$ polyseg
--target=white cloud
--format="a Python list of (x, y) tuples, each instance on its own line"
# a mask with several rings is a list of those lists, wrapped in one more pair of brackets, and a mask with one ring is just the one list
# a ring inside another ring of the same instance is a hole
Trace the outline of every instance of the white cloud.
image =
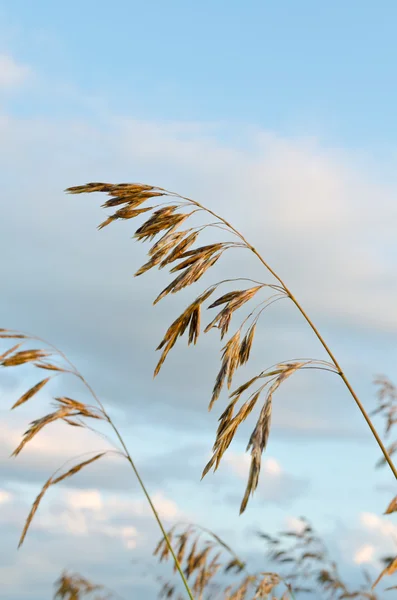
[(11, 493), (5, 490), (1, 490), (0, 488), (0, 504), (5, 504), (11, 501), (13, 496), (12, 495)]
[[(271, 457), (262, 459), (261, 473), (257, 492), (260, 498), (267, 501), (276, 503), (281, 505), (290, 503), (298, 496), (305, 492), (309, 482), (284, 471), (279, 462)], [(249, 453), (241, 454), (229, 451), (224, 455), (223, 460), (227, 467), (240, 477), (245, 483), (248, 477), (251, 459)]]
[[(133, 549), (137, 546), (147, 542), (147, 523), (152, 523), (153, 515), (146, 499), (132, 497), (121, 494), (103, 494), (97, 489), (69, 489), (63, 490), (54, 488), (50, 490), (42, 501), (39, 510), (31, 524), (31, 536), (36, 532), (44, 532), (63, 537), (96, 538), (96, 536), (105, 536), (115, 540), (128, 549)], [(26, 495), (15, 495), (16, 502), (9, 502), (13, 497), (11, 493), (0, 490), (0, 504), (2, 505), (1, 524), (13, 524), (19, 531), (22, 527), (30, 508), (26, 503)], [(152, 500), (162, 521), (168, 526), (177, 521), (189, 519), (186, 514), (181, 511), (177, 504), (162, 491), (158, 490), (152, 494)]]
[(397, 534), (397, 524), (386, 518), (370, 512), (363, 512), (358, 515), (358, 526), (349, 527), (345, 526), (341, 526), (336, 529), (334, 533), (334, 538), (341, 554), (342, 560), (348, 564), (367, 564), (373, 567), (378, 572), (382, 567), (382, 563), (381, 559), (386, 556), (392, 556), (396, 554)]
[(103, 503), (100, 492), (97, 490), (68, 490), (66, 493), (67, 501), (71, 508), (76, 510), (83, 509), (88, 509), (92, 511), (99, 511), (103, 509)]
[(271, 474), (275, 476), (280, 475), (282, 471), (281, 467), (279, 463), (276, 459), (272, 458), (267, 458), (269, 459), (265, 459), (263, 467), (265, 472)]
[[(108, 509), (114, 512), (120, 512), (134, 516), (144, 517), (153, 515), (146, 499), (142, 498), (127, 499), (124, 497), (112, 495), (108, 498), (107, 505)], [(165, 496), (162, 491), (156, 491), (151, 494), (152, 501), (161, 518), (171, 521), (174, 520), (182, 519), (184, 515), (183, 515), (175, 502)]]
[(26, 81), (30, 73), (30, 69), (26, 66), (18, 63), (10, 56), (6, 54), (0, 54), (0, 89), (12, 89), (18, 87)]
[(370, 544), (365, 544), (358, 549), (355, 553), (353, 559), (356, 564), (373, 563), (375, 552), (375, 547)]
[[(224, 456), (224, 460), (238, 476), (244, 479), (247, 477), (251, 461), (251, 457), (248, 453), (240, 454), (228, 451)], [(278, 461), (273, 458), (264, 458), (262, 462), (261, 472), (270, 477), (277, 477), (282, 475), (282, 470)]]
[(292, 516), (289, 516), (285, 518), (286, 528), (289, 530), (295, 531), (297, 533), (301, 533), (305, 529), (306, 525), (302, 520)]
[(384, 517), (381, 517), (373, 513), (364, 512), (360, 516), (360, 521), (363, 526), (368, 530), (372, 532), (376, 533), (388, 538), (394, 536), (397, 542), (397, 525)]

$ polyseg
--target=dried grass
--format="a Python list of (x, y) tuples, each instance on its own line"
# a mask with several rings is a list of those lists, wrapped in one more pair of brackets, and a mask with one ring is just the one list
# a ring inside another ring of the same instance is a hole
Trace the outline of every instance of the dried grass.
[(320, 597), (325, 600), (335, 598), (339, 600), (350, 598), (373, 600), (378, 600), (378, 596), (371, 588), (371, 579), (367, 571), (363, 571), (364, 581), (360, 589), (352, 590), (344, 581), (335, 562), (331, 558), (324, 542), (316, 533), (310, 523), (305, 519), (301, 518), (301, 527), (280, 532), (273, 537), (266, 533), (258, 532), (259, 537), (267, 544), (267, 558), (278, 567), (278, 571), (290, 585), (296, 595), (303, 592), (312, 594), (315, 598)]
[[(184, 566), (185, 573), (188, 581), (193, 581), (192, 586), (197, 600), (221, 598), (225, 600), (251, 600), (268, 599), (271, 592), (280, 585), (288, 586), (277, 574), (272, 572), (252, 574), (247, 571), (246, 565), (220, 537), (208, 529), (192, 524), (187, 525), (177, 524), (167, 533), (175, 542), (179, 560)], [(166, 581), (162, 586), (159, 597), (179, 599), (177, 587)], [(154, 551), (154, 555), (158, 556), (160, 562), (169, 558), (169, 553), (162, 539)], [(225, 573), (237, 580), (231, 585), (226, 585), (221, 581), (215, 584), (215, 579), (217, 575), (224, 578)], [(282, 599), (294, 597), (289, 590), (288, 595), (284, 593)], [(215, 589), (220, 590), (219, 594), (215, 595)]]
[[(247, 570), (247, 565), (221, 538), (208, 529), (192, 524), (176, 524), (169, 533), (175, 541), (179, 559), (184, 566), (187, 579), (195, 582), (193, 586), (198, 600), (206, 599), (233, 600), (257, 600), (261, 599), (282, 600), (300, 597), (300, 594), (310, 594), (314, 599), (329, 600), (344, 600), (350, 598), (373, 600), (381, 600), (371, 586), (371, 578), (367, 571), (363, 571), (364, 580), (359, 589), (353, 589), (344, 582), (337, 565), (331, 558), (325, 544), (306, 519), (301, 518), (301, 528), (282, 531), (273, 536), (259, 531), (258, 536), (267, 546), (267, 563), (275, 566), (278, 572), (270, 571), (253, 573)], [(180, 598), (177, 586), (164, 581), (160, 596), (172, 599)], [(161, 560), (168, 560), (169, 554), (161, 540), (153, 553)], [(397, 570), (397, 563), (389, 560), (384, 572), (389, 575)], [(226, 574), (235, 580), (225, 586), (224, 579)], [(216, 566), (213, 572), (208, 568), (211, 564)], [(215, 587), (220, 591), (217, 596), (214, 592)], [(389, 591), (397, 589), (390, 586)]]
[[(54, 600), (81, 600), (88, 597), (88, 596), (94, 600), (111, 600), (112, 598), (116, 599), (113, 593), (106, 592), (106, 590), (103, 585), (94, 584), (77, 573), (72, 573), (64, 572), (55, 584), (55, 589)], [(97, 596), (96, 592), (101, 592), (101, 594)], [(95, 592), (95, 598), (91, 595)]]
[[(103, 435), (88, 424), (88, 420), (103, 421), (108, 423), (115, 434), (122, 448), (114, 451), (119, 455), (123, 456), (130, 464), (139, 482), (162, 532), (164, 537), (164, 541), (174, 558), (176, 567), (179, 572), (189, 597), (194, 600), (177, 558), (174, 553), (156, 509), (122, 438), (118, 430), (109, 416), (100, 400), (81, 374), (62, 352), (48, 343), (50, 350), (35, 349), (25, 350), (19, 350), (20, 346), (27, 341), (34, 341), (46, 344), (42, 339), (19, 332), (0, 328), (0, 339), (23, 339), (24, 341), (12, 347), (0, 356), (0, 366), (5, 367), (19, 366), (30, 363), (35, 367), (55, 372), (54, 374), (40, 381), (30, 388), (13, 404), (12, 410), (27, 402), (37, 395), (52, 378), (62, 374), (70, 374), (78, 378), (95, 401), (96, 406), (65, 396), (54, 397), (54, 403), (55, 410), (31, 422), (29, 427), (24, 434), (20, 443), (11, 455), (16, 457), (35, 436), (52, 423), (62, 421), (70, 426), (87, 428), (97, 434)], [(46, 492), (52, 486), (58, 484), (75, 475), (83, 469), (100, 459), (112, 451), (108, 450), (94, 454), (91, 458), (78, 462), (65, 471), (65, 464), (51, 475), (34, 501), (22, 531), (18, 548), (22, 545), (35, 515)], [(77, 581), (65, 575), (61, 579), (56, 598), (69, 598), (73, 600), (77, 599), (77, 589), (86, 583), (82, 580)], [(43, 360), (51, 357), (61, 359), (66, 365), (64, 366)]]
[[(158, 187), (139, 184), (127, 184), (91, 183), (66, 190), (73, 194), (100, 192), (106, 193), (110, 198), (102, 205), (105, 209), (125, 204), (108, 217), (101, 227), (113, 221), (137, 216), (136, 207), (154, 198), (162, 197), (163, 204), (156, 204), (147, 209), (152, 212), (145, 222), (136, 229), (134, 237), (139, 241), (153, 241), (148, 251), (148, 260), (134, 275), (141, 275), (156, 267), (160, 269), (171, 265), (170, 273), (179, 273), (160, 293), (154, 301), (154, 305), (170, 294), (174, 294), (198, 281), (221, 257), (226, 251), (235, 248), (244, 248), (253, 251), (277, 282), (260, 282), (245, 278), (218, 281), (197, 297), (169, 327), (157, 349), (163, 351), (153, 374), (158, 375), (170, 351), (181, 336), (188, 330), (188, 344), (197, 343), (201, 330), (202, 311), (206, 301), (226, 283), (234, 283), (240, 279), (251, 282), (251, 286), (245, 289), (236, 289), (222, 293), (208, 305), (208, 309), (220, 309), (204, 329), (205, 333), (215, 328), (219, 330), (221, 340), (226, 336), (236, 312), (256, 299), (259, 295), (263, 296), (225, 343), (222, 349), (220, 369), (216, 378), (209, 404), (210, 411), (219, 398), (225, 385), (230, 390), (237, 370), (248, 363), (251, 353), (258, 321), (264, 310), (274, 302), (284, 298), (290, 298), (302, 313), (330, 355), (331, 362), (312, 360), (305, 362), (294, 360), (278, 364), (273, 371), (265, 371), (230, 395), (230, 404), (221, 416), (212, 457), (202, 473), (204, 477), (213, 466), (215, 471), (240, 425), (250, 414), (260, 399), (262, 391), (269, 385), (268, 393), (264, 399), (259, 418), (254, 428), (246, 450), (251, 450), (251, 466), (246, 489), (240, 508), (240, 513), (245, 511), (249, 498), (257, 488), (261, 466), (261, 456), (266, 447), (270, 432), (273, 394), (285, 379), (310, 363), (310, 368), (326, 369), (341, 376), (347, 382), (338, 364), (312, 323), (286, 286), (241, 234), (224, 219), (194, 200)], [(226, 231), (233, 239), (193, 247), (203, 229), (212, 227)], [(184, 229), (179, 228), (195, 213), (211, 215), (217, 221)], [(234, 417), (233, 412), (244, 391), (255, 381), (262, 384), (242, 405)]]
[[(261, 457), (266, 448), (271, 428), (273, 395), (283, 382), (299, 370), (313, 368), (326, 370), (340, 376), (364, 417), (384, 456), (379, 464), (388, 464), (396, 478), (397, 471), (390, 457), (397, 451), (397, 442), (385, 447), (364, 408), (334, 356), (315, 326), (286, 285), (242, 235), (223, 218), (193, 200), (154, 186), (138, 184), (92, 183), (67, 189), (72, 194), (99, 192), (108, 194), (109, 198), (101, 207), (117, 209), (97, 227), (101, 229), (118, 220), (129, 220), (150, 212), (150, 217), (134, 232), (137, 241), (154, 241), (148, 253), (148, 260), (134, 275), (139, 276), (154, 268), (170, 267), (170, 273), (178, 274), (154, 299), (154, 305), (170, 294), (174, 294), (199, 281), (227, 250), (239, 248), (249, 249), (278, 283), (260, 282), (245, 277), (219, 281), (202, 292), (169, 327), (157, 349), (163, 351), (153, 374), (158, 374), (177, 339), (188, 332), (188, 344), (196, 344), (200, 335), (203, 306), (214, 293), (220, 294), (207, 308), (220, 310), (204, 329), (205, 333), (215, 328), (219, 330), (221, 340), (226, 336), (239, 309), (262, 297), (225, 343), (221, 353), (221, 364), (212, 392), (209, 409), (217, 402), (225, 386), (230, 391), (237, 370), (249, 362), (259, 317), (273, 302), (287, 298), (296, 306), (328, 354), (331, 361), (308, 359), (293, 359), (281, 362), (255, 376), (230, 393), (228, 405), (221, 415), (211, 458), (203, 472), (203, 478), (211, 468), (217, 469), (225, 452), (230, 445), (240, 425), (246, 420), (263, 397), (259, 415), (248, 442), (247, 451), (251, 451), (251, 464), (245, 492), (240, 508), (240, 514), (245, 511), (249, 498), (257, 488), (261, 469)], [(37, 349), (20, 349), (27, 341), (40, 339), (13, 330), (0, 329), (0, 339), (22, 340), (0, 355), (0, 366), (13, 367), (28, 364), (53, 373), (27, 390), (14, 404), (13, 409), (33, 399), (56, 375), (71, 374), (80, 379), (94, 399), (97, 407), (65, 396), (54, 398), (55, 410), (33, 421), (12, 456), (17, 456), (36, 435), (51, 423), (61, 420), (69, 426), (91, 428), (87, 422), (92, 419), (105, 421), (110, 425), (122, 447), (120, 454), (129, 461), (141, 485), (164, 536), (157, 550), (162, 561), (172, 556), (189, 597), (194, 598), (186, 580), (195, 577), (193, 590), (200, 600), (223, 565), (220, 561), (223, 550), (233, 555), (225, 567), (225, 573), (246, 568), (222, 540), (207, 530), (211, 538), (200, 548), (200, 533), (192, 540), (196, 527), (176, 535), (176, 553), (171, 546), (172, 532), (167, 535), (143, 483), (119, 433), (92, 389), (68, 359), (52, 345), (49, 350)], [(244, 600), (252, 590), (253, 598), (267, 598), (280, 583), (288, 581), (270, 572), (255, 575), (245, 574), (235, 587), (230, 586), (224, 590), (224, 598), (231, 600)], [(363, 597), (375, 600), (375, 592), (349, 592), (332, 565), (317, 572), (317, 582), (323, 590), (342, 598)], [(47, 481), (34, 502), (21, 536), (21, 546), (45, 492), (53, 485), (63, 481), (104, 456), (107, 452), (101, 452), (87, 460), (80, 462), (61, 474), (54, 473)], [(375, 412), (386, 416), (386, 436), (397, 421), (396, 390), (390, 382), (380, 379), (379, 405)], [(224, 241), (193, 247), (203, 230), (211, 227), (231, 233), (234, 241)], [(319, 563), (325, 559), (309, 549), (297, 561), (279, 547), (273, 559), (282, 563), (294, 562), (301, 567), (309, 560)], [(183, 230), (179, 229), (196, 213), (211, 215), (216, 221)], [(220, 293), (224, 283), (234, 283), (240, 280), (248, 281), (251, 287)], [(397, 558), (389, 560), (373, 587), (385, 576), (397, 571)], [(387, 506), (386, 515), (397, 510), (397, 496)], [(168, 599), (174, 596), (175, 585), (162, 589)], [(299, 544), (304, 546), (312, 536), (311, 527), (306, 526), (308, 538), (299, 539)], [(54, 357), (65, 361), (65, 368), (52, 361)], [(154, 199), (153, 206), (142, 206), (146, 201)], [(185, 576), (181, 567), (182, 562), (186, 563)], [(247, 391), (248, 397), (237, 407)], [(288, 592), (292, 595), (292, 588), (287, 584)], [(160, 198), (163, 204), (155, 204)]]

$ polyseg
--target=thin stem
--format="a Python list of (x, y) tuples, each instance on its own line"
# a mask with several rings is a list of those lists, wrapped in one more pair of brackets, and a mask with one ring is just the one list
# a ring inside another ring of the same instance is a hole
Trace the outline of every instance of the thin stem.
[(385, 459), (394, 475), (397, 480), (397, 470), (390, 457), (386, 449), (369, 416), (364, 407), (341, 368), (339, 363), (323, 338), (317, 328), (292, 293), (283, 282), (267, 264), (262, 258), (255, 248), (251, 247), (252, 252), (255, 254), (264, 265), (276, 278), (284, 288), (286, 292), (303, 316), (330, 357), (338, 372), (366, 421), (381, 450)]
[(241, 277), (237, 278), (231, 278), (225, 279), (220, 281), (215, 284), (208, 286), (205, 291), (207, 291), (213, 287), (216, 286), (216, 287), (222, 284), (227, 283), (238, 281), (246, 281), (260, 285), (264, 287), (270, 287), (270, 288), (278, 290), (284, 294), (284, 290), (279, 286), (271, 284), (267, 284), (263, 282), (255, 280), (251, 278)]
[(180, 563), (173, 549), (168, 536), (164, 528), (158, 513), (134, 463), (124, 442), (117, 428), (108, 417), (109, 422), (116, 434), (125, 452), (126, 457), (132, 468), (135, 474), (147, 500), (150, 506), (168, 547), (169, 550), (174, 560), (175, 564), (187, 593), (190, 599), (194, 600), (191, 590), (184, 574)]
[(256, 324), (262, 312), (269, 306), (274, 302), (278, 300), (286, 297), (284, 293), (277, 293), (279, 294), (274, 294), (265, 300), (259, 303), (248, 315), (243, 321), (239, 329), (240, 331), (245, 324), (252, 316), (258, 308), (264, 304), (265, 306), (262, 307), (259, 312), (253, 320), (252, 325)]
[(235, 235), (241, 239), (265, 267), (276, 279), (290, 298), (311, 328), (321, 344), (331, 359), (336, 368), (338, 373), (352, 396), (369, 427), (381, 450), (384, 457), (395, 477), (397, 480), (397, 470), (389, 454), (364, 407), (340, 366), (337, 360), (320, 333), (301, 305), (280, 277), (261, 256), (254, 246), (251, 245), (242, 234), (223, 218), (211, 210), (204, 207), (196, 201), (189, 198), (172, 193), (187, 201), (191, 202), (198, 207), (203, 208), (210, 214), (217, 219), (223, 222)]
[(87, 388), (99, 406), (104, 416), (115, 433), (125, 453), (126, 458), (130, 464), (137, 478), (143, 492), (148, 502), (162, 533), (166, 543), (173, 558), (177, 569), (179, 573), (187, 593), (190, 600), (194, 600), (193, 596), (180, 564), (175, 554), (167, 534), (162, 523), (159, 515), (154, 505), (142, 479), (122, 438), (117, 428), (107, 413), (102, 403), (92, 388), (77, 369), (73, 363), (67, 358), (65, 354), (52, 344), (36, 336), (26, 336), (32, 339), (34, 339), (43, 343), (52, 348), (66, 361), (73, 370), (72, 372), (80, 379)]

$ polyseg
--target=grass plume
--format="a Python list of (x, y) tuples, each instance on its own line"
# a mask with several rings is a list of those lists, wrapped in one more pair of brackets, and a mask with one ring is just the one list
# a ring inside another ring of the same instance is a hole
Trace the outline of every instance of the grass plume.
[[(118, 209), (99, 225), (101, 229), (116, 220), (126, 220), (137, 216), (136, 208), (147, 201), (155, 199), (162, 201), (146, 209), (152, 212), (145, 222), (135, 231), (135, 239), (139, 241), (152, 241), (160, 235), (148, 251), (149, 260), (135, 273), (140, 275), (155, 267), (161, 268), (179, 261), (169, 271), (178, 275), (160, 293), (153, 303), (158, 303), (167, 295), (174, 294), (196, 282), (218, 261), (225, 252), (235, 248), (248, 249), (260, 262), (276, 282), (250, 282), (256, 284), (246, 289), (237, 289), (220, 295), (207, 307), (221, 309), (204, 329), (204, 333), (213, 328), (219, 329), (221, 340), (228, 332), (234, 315), (242, 306), (250, 303), (261, 294), (274, 293), (259, 302), (226, 342), (222, 350), (220, 370), (217, 375), (209, 405), (210, 410), (218, 400), (225, 383), (230, 390), (236, 370), (248, 362), (252, 348), (256, 326), (263, 311), (274, 302), (283, 299), (289, 299), (296, 307), (306, 321), (329, 356), (330, 361), (310, 360), (310, 364), (293, 359), (279, 364), (272, 370), (264, 371), (238, 390), (231, 393), (229, 405), (221, 416), (216, 439), (213, 448), (213, 457), (202, 473), (204, 477), (212, 466), (218, 467), (223, 454), (230, 444), (240, 424), (245, 420), (259, 400), (263, 390), (269, 385), (259, 416), (248, 443), (247, 450), (251, 450), (251, 465), (246, 489), (240, 508), (240, 513), (245, 511), (249, 497), (257, 488), (261, 466), (261, 456), (266, 447), (270, 431), (273, 393), (286, 379), (300, 369), (315, 368), (327, 370), (339, 376), (356, 403), (380, 448), (384, 459), (397, 479), (397, 470), (370, 418), (333, 353), (308, 315), (286, 284), (238, 230), (222, 217), (193, 199), (151, 185), (132, 183), (113, 184), (109, 183), (90, 183), (80, 186), (70, 187), (66, 191), (71, 194), (81, 194), (99, 192), (106, 194), (110, 198), (102, 204), (103, 209), (124, 206)], [(153, 374), (158, 374), (170, 350), (189, 328), (188, 344), (197, 342), (200, 334), (200, 325), (202, 309), (209, 296), (219, 292), (225, 281), (219, 281), (203, 292), (169, 327), (157, 350), (162, 349), (162, 354)], [(200, 233), (207, 228), (217, 228), (227, 232), (232, 239), (194, 247)], [(183, 230), (178, 229), (187, 223), (192, 215), (198, 213), (216, 219), (208, 223)], [(233, 418), (233, 412), (242, 395), (255, 382), (260, 382), (260, 387), (248, 399)], [(235, 278), (232, 282), (247, 278)]]

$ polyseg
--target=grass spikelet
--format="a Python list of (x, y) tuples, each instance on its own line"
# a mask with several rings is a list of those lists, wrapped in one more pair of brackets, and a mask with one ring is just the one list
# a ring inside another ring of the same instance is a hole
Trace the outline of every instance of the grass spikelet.
[(205, 332), (207, 332), (213, 328), (219, 328), (221, 331), (221, 340), (224, 336), (227, 333), (233, 313), (240, 308), (247, 302), (251, 300), (263, 286), (262, 284), (246, 290), (240, 290), (227, 293), (222, 296), (208, 307), (208, 309), (215, 308), (225, 303), (224, 307), (206, 327)]
[(251, 450), (251, 463), (246, 490), (240, 508), (240, 515), (244, 512), (248, 503), (249, 496), (253, 494), (258, 485), (259, 477), (261, 466), (261, 457), (266, 447), (270, 431), (272, 411), (272, 402), (273, 394), (283, 381), (303, 366), (306, 363), (300, 362), (288, 363), (284, 366), (274, 382), (268, 390), (267, 397), (249, 441), (247, 451)]
[(0, 339), (22, 339), (26, 338), (26, 336), (22, 334), (1, 333), (0, 333)]
[(21, 343), (14, 345), (14, 346), (6, 351), (2, 354), (0, 356), (0, 362), (2, 362), (4, 358), (5, 358), (14, 352), (20, 347), (21, 347), (22, 343)]
[(12, 356), (7, 358), (3, 358), (1, 362), (2, 366), (6, 367), (17, 366), (38, 360), (39, 359), (44, 358), (50, 355), (50, 353), (42, 350), (26, 350), (17, 352)]
[(185, 214), (173, 214), (178, 207), (177, 205), (165, 207), (154, 212), (150, 218), (140, 227), (136, 231), (134, 235), (135, 238), (140, 241), (144, 241), (152, 239), (160, 232), (174, 230), (178, 227), (189, 217), (191, 213)]
[[(104, 586), (95, 584), (92, 583), (83, 577), (77, 574), (69, 574), (65, 571), (56, 583), (56, 588), (54, 600), (78, 600), (84, 596), (92, 594), (94, 592), (104, 590)], [(110, 600), (109, 593), (104, 596), (95, 596), (95, 600)]]
[(191, 576), (194, 571), (196, 562), (195, 561), (196, 553), (199, 541), (199, 536), (197, 536), (193, 543), (189, 554), (187, 559), (186, 574), (188, 578)]
[(239, 363), (240, 343), (240, 330), (238, 330), (228, 341), (222, 350), (222, 362), (221, 367), (216, 379), (211, 399), (209, 406), (209, 410), (211, 410), (214, 404), (219, 397), (225, 381), (227, 380), (228, 389), (231, 386), (233, 375)]
[(176, 272), (192, 265), (199, 261), (205, 260), (210, 258), (217, 252), (218, 252), (226, 246), (222, 243), (218, 243), (216, 244), (212, 244), (205, 246), (200, 247), (190, 251), (184, 252), (178, 257), (183, 261), (171, 269), (170, 273)]
[(397, 572), (397, 557), (392, 560), (380, 574), (376, 580), (373, 584), (372, 589), (374, 589), (385, 575), (389, 576)]
[(51, 377), (47, 377), (36, 384), (21, 396), (17, 402), (11, 407), (13, 409), (19, 406), (24, 403), (30, 399), (35, 395), (50, 381)]
[(34, 502), (27, 518), (19, 541), (18, 548), (22, 546), (28, 530), (35, 514), (43, 497), (45, 493), (52, 483), (52, 476), (46, 482), (38, 496), (36, 498)]
[[(177, 557), (179, 562), (182, 563), (183, 561), (187, 545), (189, 539), (189, 535), (190, 531), (188, 530), (184, 532), (183, 532), (178, 536), (179, 540), (177, 548)], [(176, 567), (174, 563), (174, 572), (176, 572)]]
[(162, 268), (167, 265), (181, 258), (182, 254), (188, 250), (188, 248), (192, 246), (196, 240), (199, 234), (199, 231), (193, 231), (187, 236), (178, 243), (170, 253), (162, 262), (160, 268)]
[(135, 272), (134, 276), (136, 277), (141, 275), (145, 273), (154, 267), (160, 264), (163, 259), (164, 253), (164, 251), (159, 251), (159, 252), (152, 256), (149, 261), (148, 261), (143, 265)]
[(220, 424), (217, 431), (216, 441), (213, 447), (213, 455), (212, 457), (205, 467), (202, 474), (202, 478), (206, 475), (211, 468), (214, 467), (214, 471), (216, 471), (222, 459), (223, 455), (230, 445), (238, 428), (245, 419), (249, 416), (256, 404), (260, 396), (261, 390), (259, 390), (251, 396), (249, 400), (242, 405), (240, 409), (234, 417), (232, 417), (234, 405), (236, 401), (232, 401), (222, 415), (220, 419)]
[(239, 365), (243, 365), (248, 362), (250, 355), (251, 350), (256, 328), (256, 323), (254, 323), (248, 330), (241, 344), (239, 354)]
[(149, 257), (154, 255), (161, 251), (164, 256), (171, 250), (172, 251), (186, 235), (190, 233), (192, 229), (186, 229), (188, 230), (176, 231), (172, 230), (167, 232), (149, 249), (148, 253)]
[(21, 442), (18, 446), (13, 452), (11, 456), (17, 456), (28, 442), (32, 440), (35, 435), (40, 431), (47, 425), (59, 419), (62, 419), (72, 414), (74, 410), (68, 407), (64, 407), (39, 419), (32, 421), (29, 429), (24, 433), (23, 438)]
[(65, 473), (55, 479), (52, 480), (52, 486), (64, 480), (65, 479), (70, 477), (78, 472), (86, 466), (98, 460), (108, 452), (104, 452), (97, 454), (93, 457), (76, 465), (69, 470)]
[(220, 252), (210, 258), (204, 258), (200, 259), (189, 267), (170, 283), (159, 295), (153, 302), (154, 305), (170, 293), (175, 293), (197, 281), (202, 277), (207, 270), (215, 264), (220, 257)]
[(166, 233), (151, 249), (149, 252), (150, 259), (135, 273), (135, 276), (139, 276), (155, 266), (159, 265), (160, 269), (177, 259), (182, 252), (181, 248), (183, 248), (192, 244), (197, 236), (197, 232), (190, 234), (184, 240), (184, 236), (191, 230), (186, 230), (184, 231), (174, 231)]
[(107, 226), (114, 221), (119, 219), (121, 220), (125, 220), (134, 218), (140, 215), (153, 209), (153, 207), (147, 207), (139, 209), (135, 208), (131, 206), (126, 206), (118, 210), (115, 214), (110, 216), (104, 221), (98, 225), (97, 229), (100, 230)]
[(157, 350), (164, 348), (162, 355), (155, 369), (154, 376), (157, 376), (165, 359), (169, 352), (175, 344), (178, 338), (182, 336), (190, 325), (188, 344), (192, 343), (196, 343), (200, 332), (200, 308), (203, 302), (205, 302), (215, 289), (215, 287), (212, 287), (195, 299), (175, 321), (171, 325), (168, 329), (163, 339), (157, 348)]
[(40, 368), (45, 370), (61, 372), (67, 372), (67, 370), (61, 367), (47, 362), (40, 361), (36, 363), (33, 364), (38, 368)]
[(266, 598), (268, 594), (269, 594), (273, 591), (275, 587), (279, 585), (280, 579), (278, 575), (273, 573), (262, 573), (263, 578), (257, 586), (253, 600), (257, 600), (262, 598)]
[(56, 484), (80, 471), (81, 469), (95, 461), (104, 456), (108, 452), (103, 452), (96, 455), (90, 459), (82, 462), (66, 472), (62, 475), (54, 479), (54, 474), (50, 477), (44, 485), (40, 493), (36, 498), (33, 504), (30, 512), (27, 518), (19, 543), (18, 548), (22, 545), (34, 516), (44, 495), (50, 486)]
[(390, 514), (394, 512), (397, 512), (397, 496), (394, 497), (394, 498), (389, 504), (385, 512), (385, 514)]

